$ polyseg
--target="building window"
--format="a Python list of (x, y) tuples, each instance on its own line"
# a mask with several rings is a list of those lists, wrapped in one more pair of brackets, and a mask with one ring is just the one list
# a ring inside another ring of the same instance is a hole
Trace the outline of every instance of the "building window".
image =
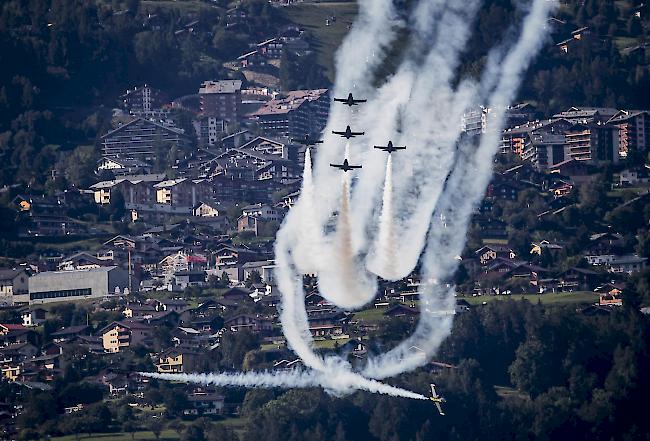
[(51, 299), (55, 298), (76, 297), (88, 296), (91, 295), (91, 288), (83, 288), (85, 289), (62, 290), (54, 291), (50, 291), (30, 293), (30, 299), (32, 300)]

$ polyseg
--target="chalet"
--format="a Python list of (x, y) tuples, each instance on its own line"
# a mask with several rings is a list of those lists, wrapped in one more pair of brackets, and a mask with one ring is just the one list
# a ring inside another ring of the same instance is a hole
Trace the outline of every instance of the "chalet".
[(14, 305), (18, 299), (18, 302), (25, 302), (20, 300), (28, 294), (28, 277), (27, 272), (23, 269), (8, 269), (2, 268), (0, 271), (0, 305)]
[(224, 327), (234, 332), (242, 330), (249, 330), (256, 333), (268, 332), (272, 330), (273, 323), (271, 319), (257, 315), (245, 314), (240, 314), (225, 321)]
[(543, 240), (539, 242), (532, 242), (531, 247), (530, 254), (536, 254), (540, 256), (546, 253), (558, 252), (564, 248), (561, 245), (549, 242), (548, 240)]
[(519, 191), (519, 187), (515, 183), (506, 181), (502, 181), (500, 182), (492, 183), (488, 186), (487, 193), (487, 197), (506, 200), (517, 200), (518, 195)]
[(60, 329), (50, 334), (51, 337), (55, 343), (60, 343), (70, 341), (80, 336), (86, 336), (90, 334), (90, 327), (86, 325), (80, 325), (76, 326), (65, 327)]
[(550, 173), (555, 173), (569, 177), (575, 182), (582, 182), (589, 181), (590, 179), (592, 167), (583, 161), (578, 160), (574, 158), (569, 158), (569, 159), (549, 167)]
[(216, 217), (220, 216), (220, 210), (222, 210), (221, 206), (217, 203), (205, 202), (201, 202), (192, 209), (192, 214), (197, 217)]
[(186, 415), (217, 415), (223, 413), (225, 405), (225, 398), (221, 395), (217, 394), (216, 392), (204, 390), (197, 390), (187, 395), (188, 408), (182, 412)]
[(156, 309), (153, 305), (144, 304), (128, 303), (122, 312), (126, 318), (150, 318), (155, 311), (156, 313)]
[(174, 346), (180, 349), (197, 350), (201, 345), (201, 341), (200, 339), (202, 334), (201, 331), (192, 327), (180, 326), (171, 332), (171, 336), (172, 334), (171, 341), (173, 342)]
[(199, 354), (195, 352), (183, 349), (174, 348), (170, 348), (159, 354), (156, 368), (158, 373), (187, 373), (196, 371), (197, 367), (197, 361)]
[(141, 322), (131, 320), (129, 321), (113, 322), (101, 329), (98, 333), (101, 337), (104, 351), (108, 353), (117, 353), (124, 349), (134, 346), (142, 345), (146, 346), (150, 343), (150, 339), (153, 331), (152, 327)]
[(615, 273), (623, 273), (630, 274), (644, 270), (646, 267), (647, 258), (634, 255), (626, 255), (622, 256), (615, 256), (607, 262), (607, 266), (610, 272)]
[(0, 324), (0, 347), (5, 347), (11, 344), (22, 343), (27, 343), (33, 341), (37, 334), (32, 330), (20, 324)]
[(603, 233), (595, 234), (590, 237), (590, 243), (583, 251), (584, 258), (592, 265), (600, 265), (605, 264), (612, 260), (617, 253), (623, 250), (624, 246), (624, 240), (623, 236), (617, 233), (611, 233)]
[(198, 271), (199, 270), (191, 271), (181, 271), (174, 273), (174, 278), (175, 284), (179, 289), (183, 290), (189, 287), (201, 287), (205, 285), (206, 281), (206, 272), (202, 270)]
[(147, 162), (131, 158), (123, 158), (117, 157), (113, 158), (105, 157), (98, 162), (97, 170), (99, 171), (108, 170), (117, 176), (122, 175), (126, 175), (149, 174), (153, 167)]
[(405, 317), (411, 319), (417, 317), (421, 314), (417, 309), (405, 306), (406, 305), (398, 304), (389, 308), (385, 311), (383, 313), (384, 316), (393, 318), (394, 317)]
[(57, 266), (57, 271), (80, 270), (85, 269), (98, 268), (102, 266), (109, 266), (110, 262), (98, 258), (85, 252), (78, 252), (62, 260)]
[(29, 327), (33, 327), (38, 326), (44, 322), (46, 317), (46, 310), (39, 308), (31, 308), (26, 310), (21, 313), (21, 317), (24, 326)]
[(485, 266), (490, 264), (496, 259), (500, 259), (513, 260), (516, 258), (516, 254), (510, 247), (503, 245), (498, 245), (493, 244), (489, 245), (486, 245), (475, 251), (475, 255), (479, 258), (480, 263)]
[(163, 299), (157, 301), (157, 305), (156, 309), (159, 311), (168, 311), (181, 312), (188, 308), (189, 304), (186, 300), (180, 299)]
[(241, 233), (242, 232), (253, 232), (256, 237), (259, 231), (259, 227), (261, 222), (257, 217), (249, 215), (241, 215), (237, 220), (237, 231)]
[(252, 293), (248, 289), (236, 287), (234, 287), (223, 293), (223, 299), (233, 301), (251, 301), (252, 299), (250, 295)]
[(560, 275), (558, 288), (563, 291), (576, 291), (580, 290), (589, 291), (593, 290), (600, 278), (600, 273), (584, 268), (573, 267), (566, 271)]
[(619, 175), (619, 186), (624, 187), (646, 185), (650, 184), (650, 170), (647, 165), (646, 166), (628, 169), (623, 170)]
[(242, 265), (247, 262), (255, 260), (257, 256), (255, 252), (247, 248), (230, 246), (231, 245), (220, 245), (214, 252), (215, 262), (218, 270), (222, 271), (227, 268)]

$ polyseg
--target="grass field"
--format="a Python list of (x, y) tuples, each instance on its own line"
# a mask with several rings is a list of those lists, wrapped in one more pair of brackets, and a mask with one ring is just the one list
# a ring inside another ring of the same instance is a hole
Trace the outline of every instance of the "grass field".
[(357, 312), (356, 311), (354, 319), (365, 322), (375, 322), (382, 321), (384, 318), (383, 314), (387, 308), (373, 308), (368, 309)]
[[(148, 440), (156, 440), (156, 438), (152, 432), (148, 431), (139, 431), (133, 433), (133, 439), (130, 433), (121, 432), (113, 433), (105, 433), (93, 434), (90, 436), (84, 434), (79, 437), (80, 440), (115, 441)], [(180, 439), (177, 433), (171, 430), (163, 430), (159, 439), (162, 441), (167, 441), (178, 440)], [(78, 439), (74, 434), (61, 437), (54, 437), (50, 439), (53, 441), (75, 441)]]
[(146, 10), (151, 9), (154, 7), (158, 7), (168, 9), (175, 9), (182, 13), (195, 13), (205, 9), (217, 8), (216, 6), (212, 5), (207, 2), (199, 0), (146, 0), (141, 2), (141, 4)]
[[(316, 52), (319, 65), (323, 66), (326, 75), (330, 80), (334, 80), (334, 55), (355, 17), (358, 9), (356, 2), (347, 3), (331, 2), (310, 4), (300, 4), (282, 8), (283, 13), (287, 19), (303, 27), (314, 38), (313, 47)], [(336, 21), (332, 22), (327, 26), (325, 21), (332, 17), (336, 16)]]
[(489, 296), (467, 297), (462, 298), (472, 305), (479, 305), (486, 302), (509, 300), (527, 300), (532, 303), (536, 303), (539, 301), (544, 304), (589, 304), (598, 301), (599, 296), (595, 293), (586, 291), (582, 291), (578, 292), (568, 293), (533, 294), (521, 295), (499, 296)]

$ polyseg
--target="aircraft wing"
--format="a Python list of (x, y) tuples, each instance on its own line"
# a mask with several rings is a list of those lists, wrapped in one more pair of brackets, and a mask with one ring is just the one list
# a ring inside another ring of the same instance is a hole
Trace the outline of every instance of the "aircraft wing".
[(353, 102), (358, 103), (364, 103), (368, 101), (365, 99), (353, 99)]
[(436, 402), (435, 404), (440, 415), (443, 416), (445, 415), (443, 411), (442, 410), (440, 403)]
[(343, 136), (347, 133), (343, 131), (332, 131), (332, 133), (338, 135), (343, 135)]
[(436, 394), (435, 386), (436, 385), (432, 384), (429, 386), (431, 387), (432, 397), (437, 398), (438, 396), (437, 392)]
[(349, 165), (348, 168), (353, 169), (360, 169), (363, 167), (360, 165)]
[(360, 136), (365, 134), (365, 132), (351, 132), (350, 134), (353, 136)]
[(334, 98), (334, 101), (337, 102), (347, 102), (347, 99), (338, 98)]

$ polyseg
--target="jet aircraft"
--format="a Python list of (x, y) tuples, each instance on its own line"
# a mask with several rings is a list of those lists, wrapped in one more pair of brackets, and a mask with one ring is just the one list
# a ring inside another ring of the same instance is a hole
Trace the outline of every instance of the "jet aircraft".
[(366, 133), (364, 132), (353, 132), (348, 124), (345, 131), (332, 131), (333, 134), (339, 135), (348, 139), (363, 135)]
[(430, 398), (434, 403), (437, 408), (437, 409), (441, 416), (445, 415), (443, 411), (442, 410), (441, 404), (445, 402), (446, 402), (445, 398), (439, 396), (436, 391), (435, 389), (435, 385), (434, 384), (430, 384), (431, 389), (432, 393), (432, 397)]
[(317, 140), (313, 139), (308, 135), (310, 134), (305, 134), (303, 138), (292, 138), (291, 141), (294, 142), (300, 143), (300, 144), (308, 146), (312, 146), (317, 144), (321, 144), (324, 142), (321, 140)]
[(346, 98), (334, 98), (334, 101), (343, 103), (346, 105), (351, 107), (359, 104), (360, 103), (364, 103), (368, 100), (364, 99), (354, 99), (352, 93), (349, 93), (348, 97)]
[(359, 169), (363, 167), (360, 165), (350, 165), (347, 158), (342, 162), (344, 163), (340, 164), (330, 164), (331, 167), (338, 168), (344, 171), (345, 172), (347, 172), (353, 169)]
[(392, 142), (393, 141), (389, 141), (387, 146), (374, 146), (375, 149), (377, 149), (388, 152), (388, 153), (392, 153), (398, 150), (402, 150), (406, 149), (406, 146), (394, 146)]

